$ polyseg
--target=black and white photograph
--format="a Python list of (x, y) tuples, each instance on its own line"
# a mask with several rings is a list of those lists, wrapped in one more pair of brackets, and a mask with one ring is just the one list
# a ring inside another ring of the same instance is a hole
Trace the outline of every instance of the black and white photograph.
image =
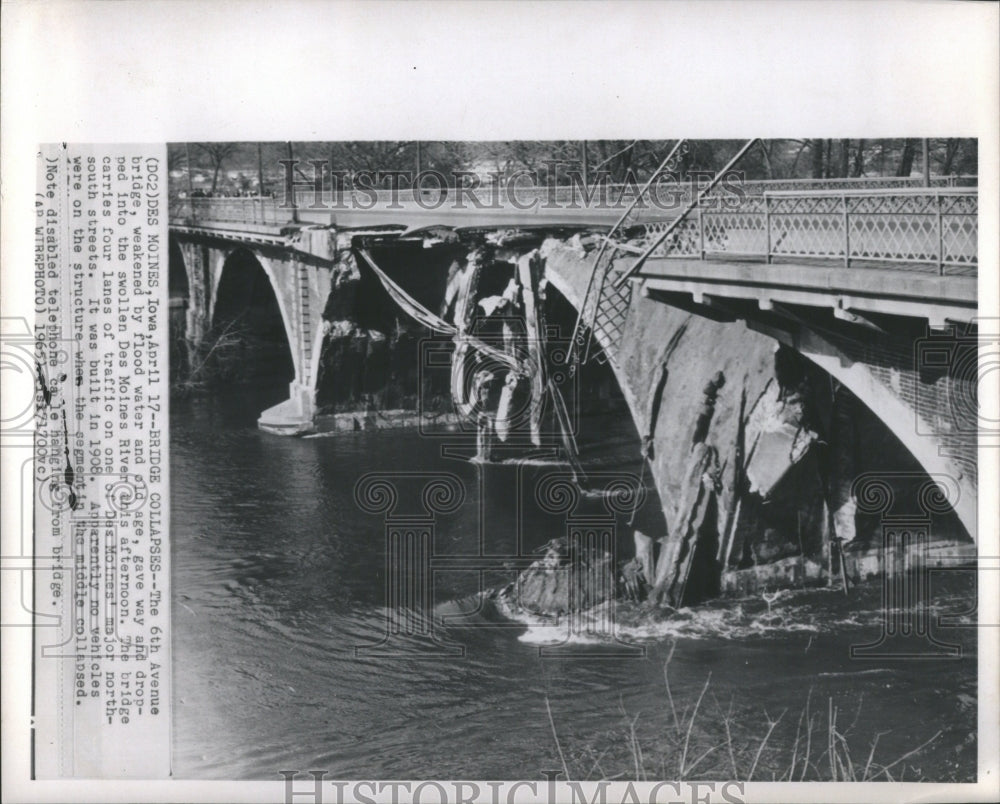
[(190, 143), (169, 145), (172, 525), (175, 670), (175, 774), (212, 778), (270, 778), (278, 768), (325, 768), (332, 778), (536, 778), (549, 770), (571, 780), (972, 781), (976, 774), (977, 648), (975, 618), (978, 144), (966, 138)]
[(547, 804), (994, 801), (1000, 797), (1000, 65), (1000, 7), (957, 0), (635, 2), (396, 0), (150, 0), (2, 0), (0, 352), (4, 801)]

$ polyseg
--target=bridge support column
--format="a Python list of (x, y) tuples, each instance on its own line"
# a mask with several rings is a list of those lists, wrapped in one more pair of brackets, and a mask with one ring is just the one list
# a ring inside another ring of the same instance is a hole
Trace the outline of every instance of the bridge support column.
[(178, 244), (181, 251), (188, 279), (190, 298), (186, 316), (185, 339), (194, 346), (200, 345), (211, 329), (212, 294), (214, 285), (210, 249), (202, 243), (187, 241), (183, 241)]
[(280, 261), (271, 259), (272, 279), (284, 316), (295, 369), (295, 379), (289, 386), (289, 399), (263, 412), (258, 420), (258, 427), (272, 433), (282, 435), (298, 435), (313, 431), (316, 410), (315, 399), (317, 383), (317, 373), (323, 338), (322, 311), (331, 288), (331, 271), (329, 267), (309, 263), (300, 259), (291, 258)]
[(314, 390), (296, 381), (289, 384), (289, 399), (264, 411), (258, 419), (258, 428), (278, 435), (300, 435), (312, 431), (315, 414), (315, 397)]

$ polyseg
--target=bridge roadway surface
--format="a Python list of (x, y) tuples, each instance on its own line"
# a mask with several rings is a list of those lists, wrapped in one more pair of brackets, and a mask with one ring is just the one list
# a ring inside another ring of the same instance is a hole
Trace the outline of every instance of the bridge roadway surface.
[[(926, 320), (933, 328), (973, 319), (977, 310), (977, 198), (975, 189), (907, 188), (777, 193), (761, 207), (761, 196), (746, 199), (751, 210), (697, 210), (682, 224), (669, 247), (655, 250), (638, 272), (646, 296), (663, 299), (663, 294), (688, 294), (698, 305), (728, 300), (757, 302), (762, 310), (772, 310), (775, 303), (830, 308), (841, 320), (871, 325), (870, 314), (912, 317)], [(171, 217), (172, 229), (227, 240), (289, 246), (286, 236), (301, 228), (328, 226), (344, 233), (385, 233), (405, 237), (441, 229), (469, 232), (512, 228), (542, 230), (557, 234), (612, 229), (624, 212), (625, 205), (571, 208), (539, 202), (528, 208), (478, 208), (467, 198), (464, 206), (431, 209), (412, 201), (382, 199), (370, 209), (312, 209), (307, 206), (293, 211), (278, 205), (274, 199), (214, 198), (185, 202)], [(648, 242), (680, 215), (680, 205), (674, 210), (651, 206), (633, 211), (629, 221), (631, 231), (649, 229)], [(621, 245), (625, 255), (643, 253), (645, 244)], [(820, 212), (800, 211), (803, 203)]]

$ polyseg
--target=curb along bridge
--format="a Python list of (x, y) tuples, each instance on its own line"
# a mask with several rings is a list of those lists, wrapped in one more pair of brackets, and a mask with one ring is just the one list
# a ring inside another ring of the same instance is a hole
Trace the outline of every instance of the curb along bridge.
[[(307, 432), (314, 417), (318, 367), (324, 332), (321, 315), (331, 290), (331, 270), (358, 237), (405, 241), (432, 238), (443, 230), (473, 235), (491, 231), (528, 230), (566, 240), (577, 234), (596, 234), (604, 240), (596, 259), (580, 252), (578, 260), (549, 260), (546, 274), (580, 314), (579, 358), (586, 360), (594, 339), (611, 364), (634, 415), (643, 408), (643, 379), (630, 376), (619, 351), (626, 342), (659, 337), (643, 325), (647, 308), (665, 304), (722, 322), (739, 321), (798, 350), (851, 390), (895, 433), (929, 474), (955, 477), (962, 492), (954, 509), (975, 539), (977, 354), (978, 190), (966, 180), (939, 177), (926, 187), (920, 179), (861, 179), (746, 182), (738, 196), (681, 184), (655, 188), (655, 204), (626, 187), (611, 187), (603, 198), (578, 187), (515, 188), (505, 199), (491, 188), (330, 196), (286, 208), (272, 198), (190, 198), (171, 201), (170, 236), (181, 251), (190, 294), (186, 321), (187, 339), (198, 344), (211, 328), (217, 292), (228, 257), (239, 248), (252, 252), (269, 278), (281, 312), (296, 371), (287, 401), (261, 414), (260, 426), (276, 432)], [(956, 369), (956, 350), (972, 350), (973, 357)]]

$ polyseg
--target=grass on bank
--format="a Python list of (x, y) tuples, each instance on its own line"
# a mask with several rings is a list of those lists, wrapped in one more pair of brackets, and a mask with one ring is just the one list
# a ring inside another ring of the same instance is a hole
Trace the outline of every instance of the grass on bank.
[(922, 772), (909, 762), (941, 737), (942, 731), (898, 757), (886, 758), (879, 753), (879, 739), (889, 732), (878, 732), (860, 751), (856, 740), (849, 739), (859, 720), (863, 704), (863, 697), (849, 724), (830, 696), (823, 705), (814, 706), (811, 687), (798, 717), (791, 747), (779, 748), (772, 739), (779, 724), (786, 721), (787, 709), (772, 717), (764, 710), (762, 723), (748, 727), (744, 719), (736, 720), (733, 701), (724, 709), (712, 693), (710, 672), (696, 700), (679, 713), (670, 685), (669, 667), (675, 647), (671, 647), (663, 671), (669, 725), (652, 745), (639, 739), (637, 727), (641, 714), (630, 715), (621, 703), (623, 726), (607, 734), (607, 746), (592, 742), (567, 755), (560, 740), (547, 694), (545, 700), (548, 719), (565, 778), (580, 781), (619, 780), (717, 780), (783, 782), (818, 781), (923, 781)]

